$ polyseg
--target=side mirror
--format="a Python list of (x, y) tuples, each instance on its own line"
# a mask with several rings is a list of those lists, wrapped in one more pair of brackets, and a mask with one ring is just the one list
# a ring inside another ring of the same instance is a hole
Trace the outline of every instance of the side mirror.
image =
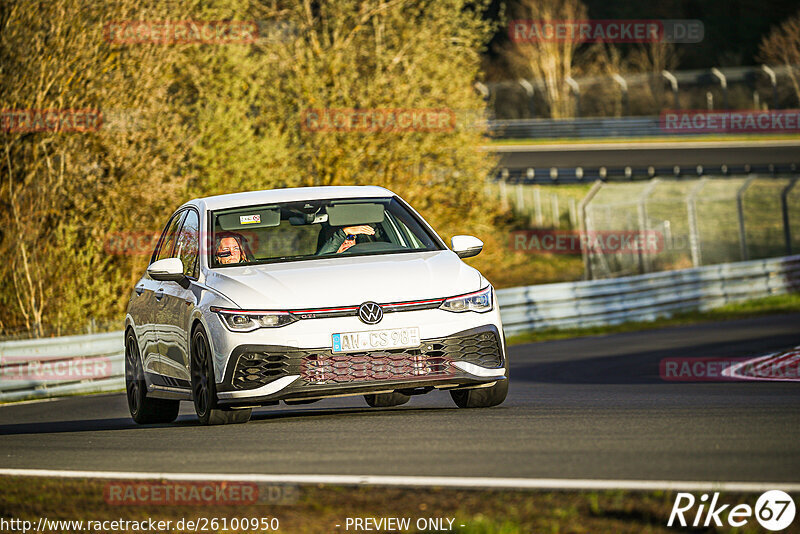
[(452, 237), (451, 242), (451, 249), (461, 258), (466, 258), (478, 255), (482, 250), (484, 243), (479, 239), (475, 237), (467, 235), (457, 235)]
[(147, 269), (148, 275), (153, 279), (159, 281), (172, 281), (177, 282), (183, 285), (186, 278), (183, 271), (183, 264), (179, 258), (166, 258), (152, 263)]

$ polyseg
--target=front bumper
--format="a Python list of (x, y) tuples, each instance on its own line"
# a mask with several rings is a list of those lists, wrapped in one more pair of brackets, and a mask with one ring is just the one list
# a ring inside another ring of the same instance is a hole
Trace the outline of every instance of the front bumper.
[(271, 403), (278, 400), (298, 400), (405, 390), (464, 387), (473, 387), (506, 379), (506, 361), (501, 333), (495, 325), (489, 324), (435, 339), (423, 339), (419, 346), (411, 348), (345, 353), (334, 353), (328, 348), (311, 349), (271, 345), (240, 345), (234, 349), (228, 361), (222, 383), (217, 383), (217, 393), (220, 404), (226, 405)]

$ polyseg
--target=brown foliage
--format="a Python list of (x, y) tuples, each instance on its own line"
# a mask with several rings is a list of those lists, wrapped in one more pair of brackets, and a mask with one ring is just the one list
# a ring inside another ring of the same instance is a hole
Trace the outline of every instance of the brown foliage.
[[(24, 329), (38, 335), (76, 330), (90, 318), (119, 322), (131, 288), (148, 261), (146, 255), (113, 255), (103, 247), (111, 233), (158, 230), (172, 211), (189, 198), (238, 191), (309, 185), (372, 184), (390, 187), (417, 207), (445, 236), (468, 232), (500, 244), (502, 236), (493, 224), (500, 210), (483, 194), (483, 183), (494, 162), (481, 149), (485, 127), (462, 119), (484, 114), (483, 103), (471, 87), (479, 73), (479, 54), (491, 30), (463, 0), (342, 0), (291, 2), (227, 0), (205, 8), (192, 1), (122, 0), (102, 6), (91, 0), (51, 0), (47, 2), (16, 2), (0, 14), (0, 66), (0, 109), (100, 109), (106, 121), (98, 131), (1, 131), (2, 159), (0, 166), (0, 252), (8, 260), (0, 265), (0, 334)], [(257, 20), (266, 28), (284, 28), (251, 44), (201, 45), (109, 42), (104, 36), (104, 26), (111, 21), (193, 20)], [(310, 132), (300, 127), (305, 109), (320, 108), (449, 108), (461, 119), (451, 132)], [(478, 266), (489, 266), (499, 251), (475, 259)]]

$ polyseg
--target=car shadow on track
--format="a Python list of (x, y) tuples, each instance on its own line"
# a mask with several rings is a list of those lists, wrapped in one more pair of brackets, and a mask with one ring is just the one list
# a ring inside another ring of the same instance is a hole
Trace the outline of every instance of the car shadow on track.
[[(0, 425), (0, 436), (7, 435), (36, 434), (102, 431), (115, 430), (121, 430), (139, 427), (129, 418), (110, 418), (106, 419), (95, 419), (60, 421), (33, 423), (6, 424)], [(150, 427), (163, 427), (169, 425), (150, 425)]]
[[(735, 359), (758, 356), (797, 345), (800, 340), (800, 334), (787, 334), (778, 336), (760, 337), (735, 342), (729, 341), (698, 343), (674, 349), (643, 350), (624, 352), (624, 340), (620, 335), (614, 344), (608, 346), (609, 355), (580, 358), (574, 351), (564, 349), (575, 346), (556, 341), (526, 346), (513, 347), (509, 357), (511, 382), (529, 382), (540, 383), (613, 385), (628, 384), (673, 385), (677, 383), (687, 383), (661, 378), (662, 359), (692, 359), (696, 358)], [(603, 351), (601, 343), (609, 343), (608, 339), (595, 339), (596, 344), (588, 350), (595, 353)], [(721, 384), (731, 381), (712, 381)], [(540, 358), (550, 360), (536, 362)], [(530, 356), (529, 351), (536, 353)]]
[(450, 413), (459, 411), (458, 407), (426, 406), (402, 406), (386, 408), (350, 407), (334, 408), (322, 407), (299, 410), (295, 409), (290, 409), (259, 411), (252, 414), (251, 422), (256, 421), (286, 420), (310, 417), (318, 417), (333, 418), (339, 416), (346, 418), (358, 415), (375, 416), (401, 417), (411, 415), (429, 414)]
[[(146, 425), (138, 425), (130, 418), (116, 418), (55, 421), (32, 423), (0, 424), (0, 436), (9, 435), (29, 435), (59, 433), (95, 432), (125, 430), (143, 431), (172, 428), (189, 428), (202, 426), (193, 414), (182, 414), (174, 423)], [(312, 417), (334, 418), (340, 416), (344, 418), (362, 415), (397, 417), (413, 414), (426, 414), (459, 412), (458, 408), (430, 406), (402, 406), (404, 407), (384, 408), (351, 407), (331, 408), (321, 407), (317, 409), (282, 409), (270, 411), (254, 411), (250, 423), (297, 420)]]

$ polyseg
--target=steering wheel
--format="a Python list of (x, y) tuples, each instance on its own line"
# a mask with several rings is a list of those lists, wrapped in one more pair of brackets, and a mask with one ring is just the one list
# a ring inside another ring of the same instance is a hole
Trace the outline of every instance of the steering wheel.
[(358, 243), (347, 249), (341, 254), (346, 254), (350, 252), (376, 251), (389, 250), (394, 250), (398, 248), (398, 245), (381, 241), (366, 241), (368, 242)]

